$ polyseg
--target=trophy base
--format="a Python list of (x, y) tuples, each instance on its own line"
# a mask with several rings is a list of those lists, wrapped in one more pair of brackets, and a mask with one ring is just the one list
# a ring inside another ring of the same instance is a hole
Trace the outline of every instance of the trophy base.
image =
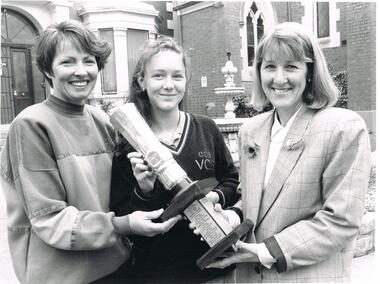
[(182, 214), (185, 209), (193, 202), (206, 196), (219, 182), (213, 177), (190, 183), (184, 182), (178, 186), (183, 188), (176, 188), (175, 191), (179, 193), (174, 197), (169, 206), (165, 209), (163, 213), (159, 218), (160, 221), (163, 222), (168, 220), (180, 214)]
[(254, 225), (252, 221), (247, 219), (237, 227), (230, 233), (221, 240), (197, 260), (197, 265), (202, 271), (206, 266), (215, 261), (221, 254), (227, 250), (234, 244), (243, 237), (248, 234), (251, 229), (252, 229)]

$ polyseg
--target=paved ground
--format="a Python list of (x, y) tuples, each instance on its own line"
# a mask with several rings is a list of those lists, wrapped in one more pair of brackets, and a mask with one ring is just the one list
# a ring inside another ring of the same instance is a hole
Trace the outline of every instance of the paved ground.
[[(17, 280), (13, 270), (10, 258), (10, 255), (7, 243), (6, 226), (6, 216), (5, 203), (2, 190), (0, 190), (0, 284), (16, 284), (20, 283)], [(375, 279), (380, 273), (376, 270), (375, 263), (375, 253), (372, 253), (365, 256), (354, 259), (353, 264), (352, 279), (352, 283), (361, 283), (359, 284), (375, 283)]]

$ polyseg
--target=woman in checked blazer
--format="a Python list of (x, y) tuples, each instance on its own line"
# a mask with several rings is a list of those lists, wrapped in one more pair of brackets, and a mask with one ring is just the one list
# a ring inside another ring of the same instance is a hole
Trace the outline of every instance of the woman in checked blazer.
[(254, 117), (242, 126), (239, 136), (240, 141), (242, 205), (245, 218), (250, 218), (256, 225), (245, 242), (239, 241), (236, 245), (238, 252), (229, 257), (214, 263), (210, 267), (224, 267), (233, 263), (238, 263), (234, 276), (237, 283), (257, 282), (349, 282), (353, 252), (353, 246), (364, 210), (364, 200), (369, 177), (370, 165), (370, 150), (369, 139), (364, 121), (354, 111), (330, 107), (335, 104), (338, 92), (328, 72), (323, 54), (315, 39), (295, 23), (284, 23), (278, 25), (264, 36), (258, 46), (255, 61), (255, 83), (253, 103), (261, 106), (269, 101), (274, 106), (274, 110)]

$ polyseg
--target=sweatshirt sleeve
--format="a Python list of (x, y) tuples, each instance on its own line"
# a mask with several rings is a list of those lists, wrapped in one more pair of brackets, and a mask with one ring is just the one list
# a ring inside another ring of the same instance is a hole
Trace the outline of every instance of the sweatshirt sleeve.
[(121, 237), (115, 233), (112, 221), (114, 214), (110, 213), (87, 211), (82, 211), (70, 204), (67, 195), (67, 191), (61, 179), (53, 148), (46, 130), (41, 124), (30, 119), (16, 119), (10, 128), (8, 136), (9, 142), (9, 154), (13, 176), (14, 186), (18, 196), (31, 223), (33, 230), (37, 236), (50, 246), (66, 250), (91, 250), (110, 247)]

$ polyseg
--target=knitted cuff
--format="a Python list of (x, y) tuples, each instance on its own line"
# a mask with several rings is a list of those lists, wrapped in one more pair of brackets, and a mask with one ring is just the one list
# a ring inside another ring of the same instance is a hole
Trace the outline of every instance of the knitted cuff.
[(235, 207), (231, 206), (233, 207), (229, 207), (224, 210), (231, 210), (235, 212), (239, 217), (240, 219), (240, 223), (244, 222), (243, 221), (243, 214), (240, 208)]
[(219, 202), (222, 208), (225, 206), (225, 197), (222, 191), (216, 188), (217, 189), (213, 189), (213, 192), (217, 193), (219, 197)]

